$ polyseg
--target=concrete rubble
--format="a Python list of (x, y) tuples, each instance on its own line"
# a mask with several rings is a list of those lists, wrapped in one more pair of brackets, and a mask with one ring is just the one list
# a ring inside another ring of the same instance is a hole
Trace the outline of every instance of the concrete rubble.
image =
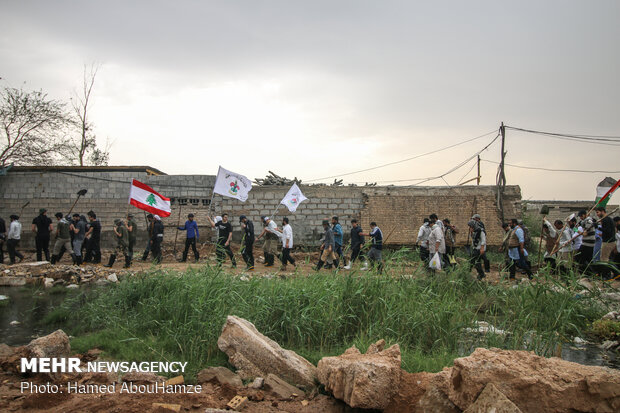
[(316, 369), (310, 362), (292, 351), (284, 349), (277, 343), (259, 332), (251, 322), (235, 316), (228, 316), (217, 343), (220, 350), (228, 355), (230, 363), (237, 368), (237, 372), (242, 379), (253, 379), (257, 377), (266, 377), (271, 373), (285, 380), (289, 383), (307, 390), (315, 387)]
[(85, 264), (81, 266), (59, 264), (53, 265), (46, 261), (39, 262), (21, 263), (9, 266), (0, 263), (0, 286), (8, 286), (41, 285), (47, 288), (59, 285), (74, 285), (78, 286), (84, 284), (92, 283), (96, 284), (112, 282), (118, 282), (119, 276), (132, 273), (127, 270), (112, 269), (99, 266), (93, 266)]
[(399, 346), (396, 344), (384, 350), (385, 341), (381, 340), (370, 346), (364, 355), (355, 347), (348, 348), (342, 355), (335, 357), (325, 357), (318, 362), (318, 379), (324, 385), (326, 390), (330, 392), (338, 399), (342, 400), (350, 406), (355, 408), (378, 409), (383, 409), (388, 406), (392, 397), (399, 387), (400, 379), (401, 356)]
[(209, 367), (211, 368), (204, 369), (198, 372), (196, 379), (197, 383), (215, 382), (221, 385), (227, 385), (233, 388), (239, 388), (244, 387), (241, 378), (236, 374), (224, 367)]

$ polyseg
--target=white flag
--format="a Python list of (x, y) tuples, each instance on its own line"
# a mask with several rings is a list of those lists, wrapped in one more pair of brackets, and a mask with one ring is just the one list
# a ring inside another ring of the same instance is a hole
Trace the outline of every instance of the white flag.
[(288, 208), (290, 212), (295, 212), (299, 204), (304, 201), (309, 199), (305, 197), (295, 182), (282, 200), (280, 204), (284, 205)]
[(224, 196), (238, 199), (243, 202), (247, 201), (248, 194), (252, 187), (251, 181), (245, 176), (226, 170), (220, 166), (218, 172), (213, 192)]

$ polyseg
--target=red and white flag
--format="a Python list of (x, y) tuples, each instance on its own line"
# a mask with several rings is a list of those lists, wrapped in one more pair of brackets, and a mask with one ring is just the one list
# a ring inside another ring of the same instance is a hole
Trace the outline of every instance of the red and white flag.
[(159, 216), (164, 217), (170, 216), (171, 212), (170, 199), (160, 194), (147, 185), (137, 180), (133, 179), (130, 191), (129, 200), (129, 204), (133, 205), (138, 208)]

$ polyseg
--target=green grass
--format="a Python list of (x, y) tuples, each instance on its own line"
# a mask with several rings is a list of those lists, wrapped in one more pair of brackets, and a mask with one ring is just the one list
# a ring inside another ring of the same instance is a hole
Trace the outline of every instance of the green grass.
[[(414, 268), (414, 278), (368, 272), (324, 272), (285, 279), (253, 279), (245, 281), (210, 267), (181, 273), (161, 271), (134, 276), (109, 287), (95, 289), (66, 300), (63, 306), (49, 315), (45, 321), (62, 325), (73, 335), (72, 345), (76, 352), (99, 346), (110, 357), (125, 360), (156, 360), (189, 361), (189, 377), (203, 367), (227, 364), (226, 356), (217, 348), (217, 340), (227, 315), (236, 315), (254, 323), (259, 331), (315, 363), (326, 355), (337, 355), (353, 344), (364, 351), (369, 344), (384, 337), (389, 345), (398, 343), (401, 348), (404, 369), (408, 371), (438, 371), (451, 364), (454, 358), (469, 354), (476, 346), (534, 350), (539, 354), (552, 355), (559, 343), (583, 332), (606, 311), (589, 298), (577, 299), (572, 289), (581, 290), (571, 278), (561, 283), (571, 287), (555, 293), (551, 288), (560, 284), (551, 278), (535, 285), (512, 288), (475, 281), (464, 267), (448, 274), (440, 273), (431, 277)], [(476, 320), (483, 320), (511, 333), (506, 336), (490, 335), (484, 337), (468, 336), (463, 330), (474, 325)]]

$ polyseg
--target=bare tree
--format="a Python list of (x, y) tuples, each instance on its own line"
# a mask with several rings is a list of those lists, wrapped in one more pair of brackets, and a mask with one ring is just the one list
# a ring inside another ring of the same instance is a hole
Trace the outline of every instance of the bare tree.
[(4, 167), (9, 164), (22, 165), (50, 165), (61, 156), (70, 123), (69, 116), (66, 111), (65, 104), (55, 100), (48, 99), (46, 94), (41, 91), (27, 91), (20, 89), (5, 87), (0, 91), (0, 145), (0, 166)]
[(82, 89), (79, 94), (75, 93), (71, 100), (73, 110), (77, 127), (79, 131), (79, 137), (73, 149), (73, 161), (77, 160), (80, 166), (84, 166), (85, 161), (92, 165), (107, 165), (109, 158), (109, 146), (103, 149), (97, 147), (97, 143), (93, 125), (89, 119), (89, 113), (91, 98), (96, 76), (100, 65), (93, 63), (90, 67), (84, 66)]

